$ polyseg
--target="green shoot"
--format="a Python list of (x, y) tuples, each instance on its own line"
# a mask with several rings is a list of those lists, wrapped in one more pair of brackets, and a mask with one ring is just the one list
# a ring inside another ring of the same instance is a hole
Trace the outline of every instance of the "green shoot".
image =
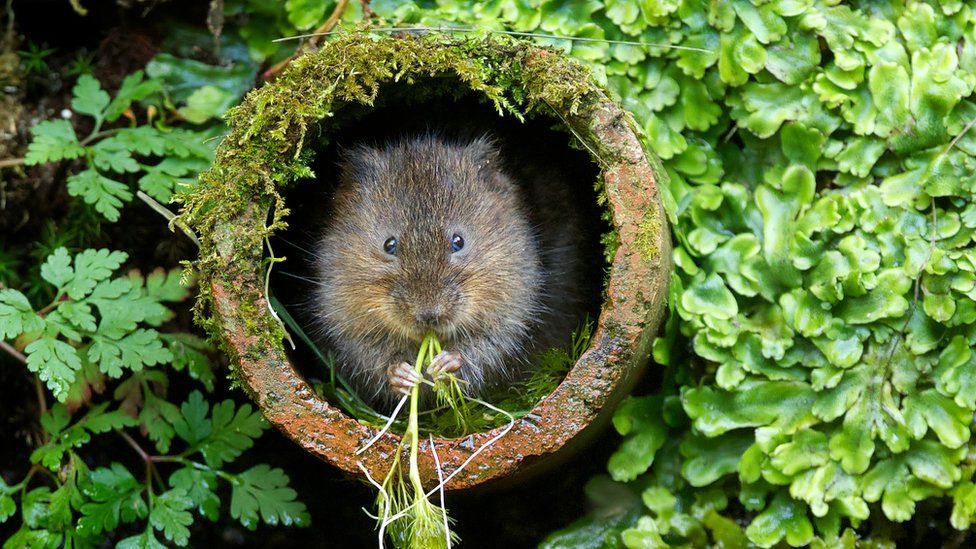
[(50, 56), (55, 53), (56, 49), (52, 48), (47, 48), (46, 44), (42, 46), (30, 41), (26, 50), (17, 51), (24, 71), (29, 74), (42, 74), (50, 70), (47, 61)]
[[(434, 380), (433, 388), (436, 396), (437, 409), (449, 409), (451, 413), (447, 414), (448, 418), (453, 420), (455, 430), (462, 436), (474, 432), (472, 428), (475, 424), (474, 412), (470, 402), (465, 396), (461, 388), (462, 381), (452, 374), (447, 374)], [(431, 348), (431, 360), (442, 351), (439, 341), (435, 337), (432, 341)]]
[[(429, 500), (421, 479), (418, 463), (419, 445), (419, 415), (420, 383), (413, 387), (409, 397), (410, 403), (407, 430), (401, 440), (401, 446), (395, 454), (390, 470), (382, 484), (377, 499), (380, 526), (379, 533), (381, 548), (386, 527), (390, 526), (390, 536), (395, 546), (412, 549), (449, 547), (459, 539), (448, 529), (451, 521), (443, 507), (434, 504)], [(435, 334), (430, 333), (422, 341), (415, 364), (415, 370), (420, 376), (441, 349)], [(404, 479), (401, 464), (401, 447), (409, 445), (408, 478)]]

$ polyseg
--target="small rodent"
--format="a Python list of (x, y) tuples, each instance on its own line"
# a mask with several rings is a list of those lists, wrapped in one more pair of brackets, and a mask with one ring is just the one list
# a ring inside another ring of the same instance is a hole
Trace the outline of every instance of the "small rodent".
[[(413, 367), (421, 339), (433, 329), (444, 349), (427, 371), (435, 377), (450, 370), (463, 381), (466, 394), (479, 396), (526, 373), (534, 353), (567, 344), (583, 316), (579, 216), (568, 191), (548, 174), (531, 169), (505, 170), (499, 148), (489, 135), (470, 139), (450, 139), (428, 133), (392, 140), (381, 146), (357, 145), (344, 151), (330, 216), (315, 249), (314, 268), (317, 281), (312, 310), (326, 343), (336, 351), (339, 371), (352, 383), (362, 398), (379, 409), (389, 410), (415, 382)], [(433, 393), (424, 387), (425, 402)], [(525, 174), (516, 181), (513, 171)]]

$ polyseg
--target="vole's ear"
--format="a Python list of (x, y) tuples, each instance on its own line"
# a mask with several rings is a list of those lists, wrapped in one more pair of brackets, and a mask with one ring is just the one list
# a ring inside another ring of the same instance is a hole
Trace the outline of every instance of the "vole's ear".
[(369, 185), (378, 181), (383, 173), (389, 170), (389, 154), (384, 150), (364, 144), (358, 144), (348, 148), (343, 148), (340, 152), (340, 182), (346, 184)]
[(486, 134), (478, 137), (465, 146), (465, 150), (466, 156), (474, 162), (478, 170), (482, 171), (486, 169), (498, 170), (501, 157), (499, 147), (495, 138), (490, 135)]
[(464, 147), (465, 156), (473, 165), (479, 176), (486, 182), (501, 188), (509, 188), (512, 183), (504, 173), (502, 157), (497, 141), (493, 136), (486, 134), (475, 139)]

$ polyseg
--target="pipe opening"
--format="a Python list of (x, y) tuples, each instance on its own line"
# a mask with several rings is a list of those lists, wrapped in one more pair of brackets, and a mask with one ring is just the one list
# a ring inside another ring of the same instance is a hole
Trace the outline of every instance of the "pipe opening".
[[(555, 114), (535, 113), (521, 122), (509, 113), (502, 115), (476, 92), (470, 91), (456, 78), (442, 77), (388, 84), (381, 88), (373, 108), (352, 103), (322, 122), (305, 146), (314, 156), (309, 165), (316, 176), (299, 181), (284, 190), (285, 204), (290, 210), (287, 228), (270, 239), (275, 256), (288, 258), (274, 267), (270, 282), (271, 292), (294, 322), (286, 322), (290, 332), (305, 333), (310, 342), (294, 336), (297, 348), (288, 350), (290, 361), (319, 394), (354, 418), (374, 426), (382, 421), (372, 410), (388, 413), (382, 402), (357, 394), (364, 384), (335, 378), (344, 371), (328, 360), (335, 356), (333, 342), (323, 332), (321, 293), (325, 275), (314, 258), (322, 252), (322, 235), (336, 214), (335, 196), (343, 155), (360, 144), (380, 149), (391, 143), (429, 136), (446, 144), (463, 146), (487, 135), (493, 140), (502, 161), (501, 171), (513, 179), (540, 248), (541, 267), (548, 280), (560, 280), (561, 286), (545, 285), (540, 292), (574, 292), (565, 299), (578, 299), (572, 319), (557, 323), (558, 338), (540, 344), (518, 375), (486, 390), (485, 399), (521, 417), (557, 386), (574, 362), (574, 334), (579, 353), (589, 346), (584, 334), (595, 326), (604, 296), (604, 283), (609, 266), (602, 237), (611, 231), (604, 208), (598, 204), (599, 167)], [(429, 416), (426, 427), (440, 437), (464, 435), (435, 413)], [(556, 242), (549, 236), (556, 232), (574, 237), (568, 242), (578, 253), (566, 254), (555, 248), (567, 247), (567, 241)], [(499, 415), (476, 424), (478, 431), (490, 429), (508, 421)], [(479, 300), (493, 300), (497, 296), (472, 287), (474, 308), (480, 307)], [(491, 270), (493, 260), (489, 255), (470, 268)], [(552, 231), (554, 223), (572, 227), (565, 231)], [(564, 264), (568, 256), (575, 262), (572, 268)], [(531, 276), (515, 284), (530, 284)], [(363, 256), (369, 256), (374, 250), (362, 249)], [(361, 314), (369, 314), (364, 301)], [(357, 265), (339, 265), (355, 269)]]

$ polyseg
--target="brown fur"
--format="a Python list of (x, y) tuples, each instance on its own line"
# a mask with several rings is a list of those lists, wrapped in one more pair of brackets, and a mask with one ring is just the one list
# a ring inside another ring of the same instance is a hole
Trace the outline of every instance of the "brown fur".
[[(566, 343), (580, 319), (580, 272), (578, 220), (567, 192), (541, 175), (517, 183), (505, 173), (498, 151), (489, 138), (452, 142), (430, 134), (392, 142), (381, 148), (358, 146), (345, 153), (332, 209), (333, 213), (316, 248), (315, 266), (317, 278), (314, 312), (327, 343), (337, 351), (339, 371), (357, 388), (362, 398), (386, 410), (399, 398), (388, 386), (387, 367), (396, 362), (414, 363), (421, 339), (430, 328), (436, 332), (445, 350), (459, 351), (464, 361), (457, 375), (466, 382), (465, 392), (477, 396), (524, 373), (532, 353)], [(433, 325), (421, 323), (417, 317), (433, 310), (441, 316)], [(464, 237), (464, 249), (452, 254), (451, 239), (455, 233)], [(390, 236), (398, 239), (396, 255), (387, 254), (382, 247)]]

